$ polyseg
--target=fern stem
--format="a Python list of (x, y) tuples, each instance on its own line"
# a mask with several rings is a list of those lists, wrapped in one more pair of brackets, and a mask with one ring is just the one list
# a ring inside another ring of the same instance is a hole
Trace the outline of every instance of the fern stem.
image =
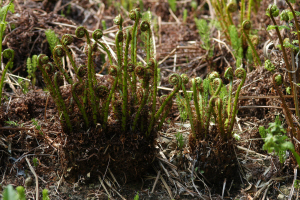
[[(74, 92), (76, 91), (72, 89), (72, 94), (73, 98), (77, 105), (80, 111), (83, 116), (83, 118), (85, 122), (85, 127), (89, 127), (89, 122), (86, 112), (79, 99), (77, 96), (76, 92)], [(76, 83), (71, 87), (75, 87), (75, 84), (79, 84), (80, 83)]]
[[(146, 68), (144, 73), (143, 84), (144, 92), (142, 100), (135, 117), (134, 120), (132, 128), (133, 131), (135, 131), (136, 126), (138, 119), (140, 116), (141, 112), (145, 105), (147, 101), (149, 94), (149, 80), (150, 78), (148, 73), (147, 72), (147, 68)], [(143, 125), (143, 124), (144, 123), (140, 124)]]
[(240, 24), (242, 28), (242, 24), (244, 20), (245, 5), (245, 0), (241, 0), (241, 5), (240, 3), (241, 7), (241, 11), (239, 12), (241, 12), (240, 17)]
[(190, 104), (190, 100), (185, 87), (183, 81), (182, 82), (182, 89), (185, 97), (187, 108), (188, 113), (191, 127), (192, 132), (195, 138), (196, 134), (194, 126), (193, 118), (191, 109)]
[(91, 101), (92, 110), (93, 116), (93, 120), (95, 126), (97, 123), (98, 107), (96, 102), (94, 90), (93, 85), (94, 84), (92, 71), (91, 67), (92, 69), (92, 49), (90, 45), (88, 45), (88, 60), (87, 64), (88, 70), (88, 82), (89, 94), (89, 98)]
[(128, 97), (127, 80), (127, 73), (128, 57), (128, 53), (129, 45), (131, 37), (129, 29), (127, 29), (126, 32), (126, 40), (125, 55), (124, 59), (123, 76), (123, 96), (122, 113), (122, 129), (125, 133), (126, 130), (127, 114), (127, 112)]
[(194, 78), (193, 77), (192, 82), (193, 95), (195, 108), (196, 109), (197, 121), (200, 122), (202, 128), (203, 127), (204, 127), (202, 116), (200, 115), (200, 111), (199, 107), (198, 98), (197, 92), (196, 79)]
[(157, 84), (158, 74), (157, 75), (158, 64), (157, 62), (154, 58), (153, 61), (152, 60), (154, 67), (154, 73), (153, 88), (153, 95), (152, 110), (150, 121), (151, 121), (155, 118), (154, 117), (156, 110), (156, 106), (157, 90), (157, 86), (158, 82)]
[[(137, 26), (141, 17), (141, 16), (140, 12), (136, 9), (132, 11), (131, 12), (134, 17), (132, 17), (130, 18), (135, 20), (135, 22), (132, 31), (131, 52), (131, 58), (134, 66), (138, 65), (137, 64), (137, 30)], [(131, 88), (133, 96), (134, 101), (135, 103), (137, 99), (136, 92), (136, 84), (137, 82), (136, 75), (133, 71), (132, 73), (132, 88)]]
[(288, 107), (286, 103), (285, 99), (280, 89), (279, 88), (275, 78), (277, 75), (281, 75), (279, 73), (275, 73), (272, 78), (273, 84), (276, 90), (279, 95), (282, 102), (282, 106), (286, 117), (287, 119), (288, 125), (291, 127), (293, 135), (297, 137), (297, 139), (300, 139), (300, 131), (296, 132), (293, 121), (291, 112)]
[(218, 124), (220, 131), (222, 137), (224, 138), (225, 136), (224, 125), (222, 111), (222, 101), (219, 97), (216, 102), (217, 106), (217, 112), (218, 110), (217, 116)]
[(243, 28), (243, 32), (252, 50), (255, 56), (256, 60), (260, 67), (261, 65), (262, 67), (262, 64), (259, 57), (257, 52), (254, 46), (245, 30)]
[(222, 80), (219, 78), (215, 78), (214, 81), (218, 82), (218, 86), (213, 95), (210, 99), (208, 109), (208, 113), (205, 125), (205, 138), (207, 135), (209, 126), (211, 118), (211, 114), (213, 111), (213, 107), (214, 99), (218, 97), (216, 96), (220, 93), (222, 86)]
[(115, 76), (115, 79), (112, 87), (109, 94), (105, 104), (103, 115), (103, 125), (104, 131), (107, 127), (107, 122), (108, 118), (109, 106), (110, 104), (114, 93), (118, 82), (118, 76)]
[(109, 60), (111, 66), (113, 63), (112, 58), (110, 52), (105, 45), (100, 42), (97, 40), (96, 41), (100, 46), (101, 44), (101, 46), (106, 53), (107, 53)]
[(162, 126), (165, 121), (165, 120), (169, 113), (172, 107), (172, 103), (171, 101), (170, 103), (171, 105), (167, 105), (167, 108), (166, 108), (164, 113), (162, 117), (161, 118), (160, 122), (158, 126), (158, 130), (160, 130)]
[(156, 113), (154, 117), (150, 122), (146, 135), (149, 135), (151, 132), (153, 128), (154, 124), (154, 122), (158, 120), (159, 117), (163, 111), (165, 107), (168, 103), (179, 90), (181, 87), (182, 81), (181, 77), (177, 74), (172, 74), (171, 76), (170, 74), (169, 80), (173, 78), (177, 80), (176, 81), (175, 86), (173, 90), (162, 104), (158, 111)]
[(65, 121), (68, 128), (68, 131), (72, 132), (72, 127), (69, 116), (67, 112), (66, 106), (61, 94), (58, 83), (59, 82), (58, 80), (59, 72), (56, 72), (54, 76), (54, 83), (55, 87), (58, 100), (60, 103), (62, 110)]
[(253, 1), (254, 0), (249, 0), (248, 3), (248, 9), (247, 18), (250, 22), (251, 18), (251, 8)]
[(238, 101), (240, 90), (241, 90), (243, 85), (244, 85), (246, 78), (246, 71), (242, 68), (238, 68), (235, 72), (235, 74), (237, 77), (242, 79), (241, 83), (240, 83), (236, 92), (235, 98), (233, 106), (233, 110), (231, 116), (230, 125), (228, 130), (228, 134), (232, 134), (230, 133), (232, 132), (235, 119), (235, 117), (237, 113), (237, 107)]
[(57, 56), (53, 55), (53, 58), (56, 65), (59, 70), (64, 76), (66, 79), (66, 80), (69, 84), (73, 84), (73, 82), (69, 75), (68, 74), (65, 69), (63, 69), (62, 65), (61, 58), (57, 58)]

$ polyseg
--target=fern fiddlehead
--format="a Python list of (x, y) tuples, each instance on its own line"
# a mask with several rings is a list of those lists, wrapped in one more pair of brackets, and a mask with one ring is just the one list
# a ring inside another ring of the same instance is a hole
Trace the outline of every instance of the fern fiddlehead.
[(150, 41), (151, 32), (150, 23), (147, 21), (142, 21), (140, 25), (140, 28), (142, 32), (147, 32), (147, 36), (146, 45), (147, 48), (146, 49), (147, 54), (146, 61), (148, 64), (150, 57), (150, 44), (151, 46)]
[[(272, 21), (275, 26), (276, 33), (278, 37), (282, 51), (285, 64), (288, 71), (291, 71), (291, 69), (287, 56), (285, 48), (282, 37), (280, 33), (279, 29), (275, 20), (274, 17), (277, 17), (279, 15), (279, 11), (278, 7), (274, 4), (270, 4), (268, 8), (267, 7), (266, 15), (270, 17)], [(291, 73), (288, 73), (290, 85), (292, 92), (294, 87), (294, 86), (292, 82), (292, 77)]]
[(242, 28), (244, 35), (246, 38), (251, 48), (253, 53), (254, 53), (256, 60), (260, 67), (262, 64), (259, 57), (257, 52), (251, 40), (248, 35), (249, 32), (251, 28), (251, 22), (249, 20), (245, 20), (242, 24)]
[(226, 8), (228, 18), (231, 26), (232, 25), (235, 23), (233, 23), (231, 13), (233, 13), (237, 11), (237, 6), (236, 2), (232, 1), (230, 1)]
[(100, 45), (107, 54), (109, 59), (110, 65), (114, 64), (113, 63), (112, 59), (111, 54), (105, 45), (99, 41), (102, 38), (103, 34), (102, 30), (98, 29), (97, 29), (93, 32), (92, 36), (95, 41)]
[(70, 52), (68, 45), (71, 45), (73, 42), (73, 36), (70, 35), (70, 34), (67, 34), (63, 35), (63, 36), (61, 40), (62, 46), (71, 63), (72, 66), (75, 71), (75, 74), (78, 70), (77, 67)]
[(9, 59), (9, 60), (5, 67), (4, 68), (3, 72), (2, 73), (0, 85), (0, 105), (1, 107), (2, 92), (5, 76), (7, 71), (9, 67), (12, 63), (14, 58), (15, 53), (14, 52), (12, 49), (7, 49), (3, 51), (3, 57), (7, 59)]
[(73, 84), (73, 82), (69, 75), (68, 74), (65, 69), (63, 69), (62, 65), (61, 60), (65, 55), (66, 53), (62, 45), (58, 45), (54, 48), (53, 53), (53, 58), (55, 62), (56, 66), (57, 66), (61, 73), (63, 73), (64, 76), (69, 84)]

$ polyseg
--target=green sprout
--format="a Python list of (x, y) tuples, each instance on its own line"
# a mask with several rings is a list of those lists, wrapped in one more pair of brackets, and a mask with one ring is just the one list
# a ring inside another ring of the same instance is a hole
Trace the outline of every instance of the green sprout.
[(266, 129), (262, 126), (259, 127), (259, 132), (264, 140), (264, 142), (263, 149), (268, 151), (268, 153), (272, 153), (273, 152), (278, 156), (281, 163), (283, 163), (286, 159), (286, 153), (284, 153), (288, 150), (292, 152), (298, 164), (300, 164), (300, 157), (296, 151), (295, 152), (294, 145), (289, 141), (289, 137), (285, 135), (286, 131), (283, 126), (278, 116), (276, 116), (275, 122), (271, 123), (269, 123), (269, 125), (268, 129)]

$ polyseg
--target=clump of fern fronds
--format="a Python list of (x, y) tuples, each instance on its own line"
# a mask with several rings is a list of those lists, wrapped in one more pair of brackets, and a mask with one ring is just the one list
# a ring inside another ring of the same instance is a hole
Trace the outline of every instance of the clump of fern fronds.
[[(53, 62), (51, 62), (47, 56), (41, 54), (38, 58), (38, 67), (42, 72), (46, 84), (57, 106), (59, 114), (61, 115), (61, 122), (66, 132), (72, 132), (76, 126), (73, 122), (75, 117), (73, 114), (76, 109), (79, 112), (81, 117), (80, 121), (83, 123), (86, 130), (92, 127), (101, 126), (103, 130), (108, 130), (110, 125), (109, 116), (118, 122), (123, 133), (131, 130), (131, 132), (143, 132), (147, 137), (159, 127), (166, 117), (169, 107), (169, 103), (173, 97), (179, 90), (181, 86), (181, 77), (176, 74), (172, 74), (169, 78), (170, 83), (174, 85), (174, 89), (161, 103), (160, 107), (156, 108), (158, 79), (158, 67), (157, 61), (153, 58), (151, 40), (151, 30), (149, 20), (142, 20), (142, 15), (138, 9), (133, 9), (128, 16), (134, 21), (134, 25), (125, 29), (123, 26), (123, 18), (119, 14), (113, 21), (119, 28), (115, 38), (115, 52), (117, 57), (116, 62), (113, 62), (111, 53), (108, 48), (101, 40), (103, 33), (99, 28), (92, 33), (93, 42), (88, 32), (84, 27), (77, 27), (75, 34), (78, 38), (86, 38), (87, 44), (87, 65), (77, 66), (71, 53), (69, 46), (73, 41), (73, 36), (65, 34), (59, 43), (53, 50)], [(108, 54), (110, 66), (108, 70), (110, 74), (106, 80), (97, 78), (93, 58), (101, 48)], [(143, 40), (146, 53), (145, 64), (137, 62), (137, 39), (143, 34)], [(71, 87), (72, 95), (70, 100), (64, 99), (60, 87), (63, 82), (64, 79)], [(71, 78), (70, 74), (63, 69), (62, 60), (64, 57), (68, 57), (74, 71), (75, 77)], [(78, 120), (78, 114), (75, 119)]]
[[(197, 140), (201, 138), (204, 139), (210, 134), (209, 131), (210, 124), (213, 119), (216, 125), (217, 124), (219, 136), (225, 141), (233, 137), (233, 132), (232, 132), (236, 114), (237, 114), (238, 103), (238, 99), (241, 88), (245, 82), (246, 76), (246, 71), (242, 68), (238, 68), (235, 72), (236, 77), (242, 80), (237, 89), (235, 96), (232, 93), (232, 84), (234, 76), (232, 68), (231, 67), (226, 70), (225, 76), (230, 82), (228, 90), (223, 85), (222, 81), (219, 77), (219, 74), (216, 72), (212, 72), (203, 82), (201, 78), (195, 78), (191, 80), (192, 84), (193, 98), (195, 106), (194, 110), (191, 109), (191, 106), (187, 106), (189, 115), (189, 117), (192, 129), (193, 137)], [(186, 75), (182, 75), (183, 81), (182, 88), (185, 94), (186, 93), (186, 89), (184, 85), (188, 83), (188, 79)], [(191, 104), (190, 103), (190, 99), (185, 97), (187, 105)], [(196, 115), (196, 118), (194, 119), (193, 115)]]

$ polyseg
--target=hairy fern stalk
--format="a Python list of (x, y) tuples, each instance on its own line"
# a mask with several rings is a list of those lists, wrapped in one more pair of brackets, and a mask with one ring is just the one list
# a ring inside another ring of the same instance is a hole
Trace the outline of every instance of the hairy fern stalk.
[[(119, 28), (115, 38), (115, 49), (117, 57), (116, 63), (114, 63), (109, 49), (101, 40), (103, 34), (102, 30), (98, 29), (94, 31), (91, 39), (87, 30), (83, 27), (78, 27), (75, 33), (77, 38), (85, 38), (87, 42), (87, 61), (86, 65), (78, 66), (75, 62), (68, 46), (73, 42), (73, 37), (67, 34), (62, 37), (60, 45), (56, 45), (53, 51), (53, 61), (52, 63), (46, 55), (39, 55), (38, 60), (38, 67), (42, 72), (46, 84), (57, 106), (65, 132), (69, 133), (78, 128), (82, 122), (86, 130), (92, 127), (100, 127), (104, 130), (109, 129), (110, 123), (109, 119), (113, 120), (120, 125), (121, 132), (143, 132), (148, 137), (164, 120), (169, 110), (172, 97), (177, 93), (181, 86), (181, 77), (176, 74), (172, 74), (169, 78), (170, 82), (174, 87), (173, 91), (162, 101), (159, 108), (156, 107), (158, 76), (157, 77), (158, 64), (151, 54), (151, 35), (150, 22), (146, 20), (141, 21), (142, 15), (138, 9), (133, 9), (129, 15), (130, 19), (134, 21), (133, 27), (123, 28), (123, 18), (119, 14), (113, 21)], [(101, 78), (96, 77), (94, 58), (100, 49), (104, 50), (108, 55), (110, 66), (108, 70), (110, 74)], [(146, 66), (137, 61), (137, 39), (142, 31), (146, 37), (145, 44), (146, 53)], [(71, 78), (70, 74), (63, 68), (62, 60), (67, 56), (71, 63), (75, 73), (75, 78)], [(65, 79), (71, 86), (71, 97), (67, 99), (60, 88)], [(79, 113), (80, 119), (78, 124), (78, 116), (74, 116), (74, 113)]]

